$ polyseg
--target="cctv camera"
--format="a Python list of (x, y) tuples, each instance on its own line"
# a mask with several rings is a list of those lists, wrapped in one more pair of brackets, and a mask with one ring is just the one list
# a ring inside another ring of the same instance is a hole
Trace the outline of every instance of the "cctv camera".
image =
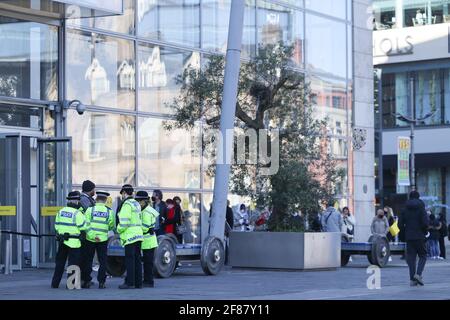
[(79, 115), (83, 115), (86, 109), (86, 106), (80, 102), (79, 102), (76, 107), (77, 112)]

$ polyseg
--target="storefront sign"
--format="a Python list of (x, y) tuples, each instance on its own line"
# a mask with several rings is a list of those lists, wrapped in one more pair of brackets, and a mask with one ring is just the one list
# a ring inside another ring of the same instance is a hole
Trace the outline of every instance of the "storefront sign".
[(56, 216), (56, 214), (64, 207), (56, 206), (49, 206), (47, 207), (41, 207), (41, 216)]
[(409, 137), (398, 137), (398, 155), (397, 186), (410, 186), (410, 165), (409, 160), (410, 162), (411, 141)]
[(16, 206), (0, 206), (0, 216), (15, 216), (16, 214)]

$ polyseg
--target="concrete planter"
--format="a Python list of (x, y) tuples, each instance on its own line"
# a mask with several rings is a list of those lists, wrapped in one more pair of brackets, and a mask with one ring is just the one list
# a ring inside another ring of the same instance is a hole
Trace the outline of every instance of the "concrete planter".
[(340, 267), (341, 253), (341, 233), (308, 233), (286, 232), (231, 232), (229, 242), (229, 265), (236, 267), (261, 268), (288, 269), (323, 269)]

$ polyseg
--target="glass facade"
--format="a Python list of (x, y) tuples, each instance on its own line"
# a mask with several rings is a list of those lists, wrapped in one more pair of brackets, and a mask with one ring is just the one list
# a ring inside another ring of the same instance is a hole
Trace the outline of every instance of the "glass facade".
[[(390, 128), (408, 126), (406, 122), (396, 119), (395, 114), (398, 113), (409, 116), (411, 112), (409, 99), (411, 90), (410, 79), (414, 78), (414, 108), (416, 118), (420, 118), (432, 113), (434, 115), (417, 124), (422, 126), (443, 125), (450, 125), (450, 91), (449, 68), (434, 68), (425, 70), (394, 72), (385, 71), (382, 77), (382, 92), (383, 128)], [(416, 64), (412, 69), (418, 66)]]
[(376, 30), (382, 30), (394, 28), (413, 27), (450, 22), (450, 1), (446, 0), (374, 0), (373, 5), (375, 21), (374, 28)]
[[(178, 194), (182, 199), (184, 210), (190, 218), (192, 230), (184, 241), (200, 243), (200, 229), (209, 211), (214, 178), (207, 175), (199, 147), (202, 137), (202, 124), (198, 123), (190, 133), (182, 130), (167, 132), (163, 125), (171, 120), (171, 111), (166, 107), (180, 91), (175, 79), (188, 66), (200, 68), (211, 54), (225, 54), (226, 49), (231, 0), (124, 0), (124, 15), (66, 20), (63, 43), (58, 43), (61, 26), (0, 17), (0, 38), (4, 44), (0, 49), (0, 96), (51, 101), (78, 99), (88, 107), (83, 116), (70, 109), (64, 121), (64, 130), (55, 129), (55, 112), (46, 109), (38, 125), (45, 128), (45, 135), (65, 134), (72, 137), (72, 180), (74, 188), (79, 189), (86, 178), (94, 181), (98, 187), (112, 192), (115, 196), (121, 185), (126, 183), (149, 190), (157, 188), (164, 190), (164, 199)], [(259, 45), (284, 41), (295, 46), (292, 68), (304, 75), (316, 95), (315, 102), (318, 114), (329, 119), (329, 151), (339, 160), (342, 167), (346, 169), (350, 154), (348, 142), (352, 105), (352, 76), (351, 1), (246, 0), (242, 49), (242, 59), (248, 59), (256, 55)], [(13, 121), (6, 117), (0, 107), (0, 126), (19, 125), (24, 121), (32, 127), (36, 118), (34, 114), (25, 113)], [(341, 199), (348, 199), (348, 180), (353, 179), (350, 175), (338, 188)], [(64, 55), (64, 79), (59, 79), (59, 54)]]
[[(231, 0), (167, 0), (163, 1), (145, 0), (127, 0), (124, 16), (69, 20), (66, 41), (66, 86), (68, 98), (80, 100), (96, 110), (79, 117), (76, 112), (70, 112), (67, 123), (68, 133), (74, 138), (73, 164), (74, 184), (79, 185), (87, 176), (98, 184), (117, 187), (124, 182), (151, 189), (158, 188), (165, 190), (196, 190), (199, 194), (212, 192), (213, 180), (202, 170), (205, 166), (197, 151), (202, 132), (200, 123), (192, 132), (181, 131), (166, 132), (163, 123), (170, 120), (171, 110), (166, 106), (179, 94), (179, 86), (174, 79), (188, 66), (199, 68), (206, 62), (207, 55), (212, 53), (225, 54)], [(347, 140), (351, 115), (351, 79), (352, 61), (350, 1), (289, 1), (247, 0), (246, 4), (242, 53), (244, 59), (255, 55), (259, 45), (283, 41), (295, 45), (294, 65), (311, 83), (316, 96), (318, 114), (329, 119), (329, 151), (347, 168), (348, 149)], [(347, 185), (340, 188), (346, 198)]]

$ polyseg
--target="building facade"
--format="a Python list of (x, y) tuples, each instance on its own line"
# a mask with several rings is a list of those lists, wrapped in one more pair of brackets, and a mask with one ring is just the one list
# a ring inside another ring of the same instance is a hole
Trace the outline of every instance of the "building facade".
[[(188, 67), (202, 68), (210, 55), (225, 55), (229, 20), (230, 0), (124, 0), (120, 11), (113, 0), (110, 6), (98, 1), (33, 1), (3, 1), (0, 5), (0, 37), (3, 43), (0, 49), (0, 179), (7, 186), (0, 196), (0, 208), (4, 208), (0, 229), (10, 229), (28, 233), (50, 234), (53, 230), (52, 207), (63, 204), (65, 192), (71, 188), (80, 190), (83, 180), (90, 179), (101, 189), (107, 190), (116, 198), (122, 184), (128, 183), (145, 190), (162, 189), (165, 199), (179, 195), (192, 230), (183, 240), (187, 243), (200, 243), (206, 234), (214, 180), (206, 174), (204, 159), (193, 151), (201, 141), (204, 126), (200, 121), (190, 133), (180, 130), (167, 132), (163, 124), (172, 121), (172, 111), (167, 106), (180, 91), (175, 78)], [(250, 59), (257, 54), (258, 45), (283, 41), (295, 46), (295, 70), (304, 74), (316, 96), (317, 115), (329, 117), (329, 149), (346, 171), (346, 178), (336, 187), (341, 207), (348, 204), (356, 214), (358, 222), (357, 235), (366, 239), (372, 215), (374, 192), (373, 167), (373, 118), (367, 116), (372, 108), (372, 64), (371, 53), (370, 0), (283, 0), (278, 1), (248, 0), (246, 5), (242, 51), (242, 59)], [(13, 236), (13, 264), (18, 268), (51, 264), (55, 254), (54, 240), (50, 237)], [(357, 128), (365, 143), (353, 149), (352, 132)], [(77, 110), (78, 100), (87, 107), (82, 115)]]
[(416, 176), (416, 185), (428, 205), (436, 205), (435, 212), (441, 212), (450, 201), (450, 84), (449, 80), (450, 54), (450, 17), (449, 13), (450, 1), (374, 1), (375, 20), (374, 41), (374, 66), (378, 70), (376, 100), (377, 162), (378, 166), (376, 183), (378, 201), (395, 206), (404, 199), (408, 190), (397, 185), (397, 140), (399, 136), (410, 136), (410, 125), (394, 115), (399, 114), (418, 119), (428, 117), (416, 124), (414, 141)]

